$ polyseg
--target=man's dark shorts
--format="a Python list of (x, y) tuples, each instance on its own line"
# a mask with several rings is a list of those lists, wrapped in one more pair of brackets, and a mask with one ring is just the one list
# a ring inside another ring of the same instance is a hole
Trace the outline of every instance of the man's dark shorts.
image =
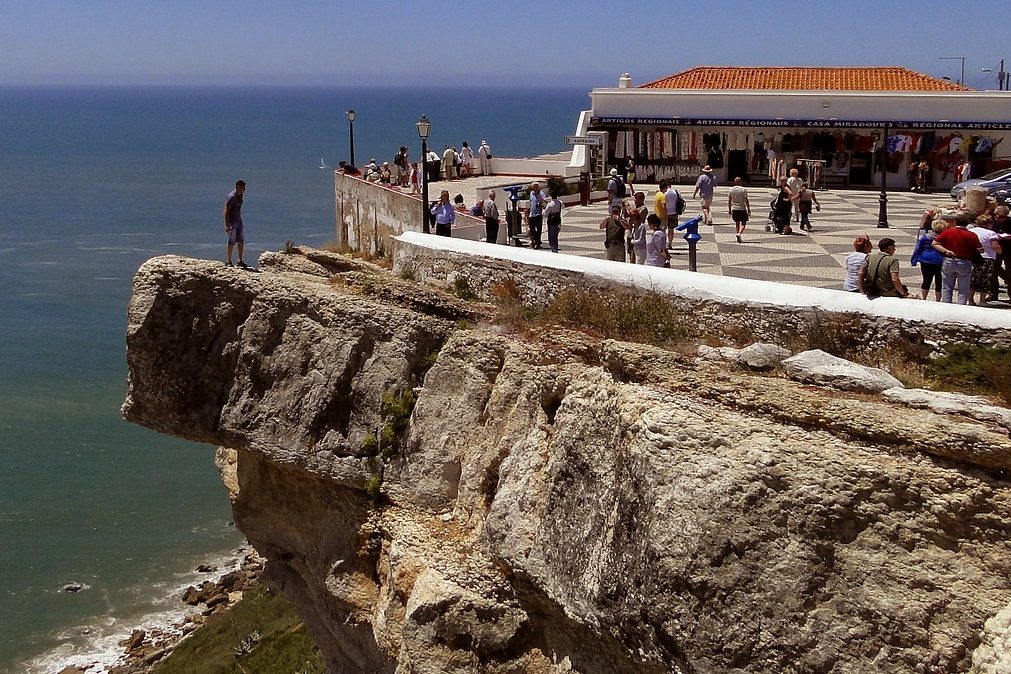
[(232, 225), (228, 231), (228, 244), (244, 243), (244, 229), (242, 223), (236, 225)]
[(747, 211), (732, 210), (732, 218), (734, 222), (748, 222), (749, 218)]

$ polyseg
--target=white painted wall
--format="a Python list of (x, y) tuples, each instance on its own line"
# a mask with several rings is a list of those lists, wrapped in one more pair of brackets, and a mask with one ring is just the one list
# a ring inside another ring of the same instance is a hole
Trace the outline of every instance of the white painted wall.
[(492, 171), (497, 176), (505, 175), (526, 177), (547, 176), (555, 175), (567, 177), (577, 175), (581, 169), (572, 169), (570, 162), (563, 159), (554, 159), (550, 160), (523, 158), (504, 158), (494, 157), (492, 161)]
[[(588, 146), (578, 145), (573, 147), (571, 159), (567, 168), (577, 174), (581, 172), (590, 170), (590, 154)], [(580, 136), (586, 136), (588, 131), (590, 120), (593, 115), (594, 110), (585, 110), (581, 112), (573, 135)]]
[(593, 116), (741, 118), (841, 120), (917, 120), (929, 122), (951, 120), (1011, 123), (1011, 91), (966, 92), (852, 92), (678, 90), (602, 88), (591, 91)]
[(835, 290), (689, 272), (683, 270), (648, 267), (508, 246), (493, 246), (460, 238), (449, 239), (404, 231), (397, 239), (413, 246), (579, 273), (616, 283), (664, 292), (688, 298), (731, 304), (794, 310), (817, 309), (830, 312), (855, 313), (874, 318), (895, 319), (916, 323), (939, 324), (959, 324), (984, 329), (1011, 331), (1011, 312), (986, 308), (907, 299), (882, 297), (870, 300), (861, 294)]

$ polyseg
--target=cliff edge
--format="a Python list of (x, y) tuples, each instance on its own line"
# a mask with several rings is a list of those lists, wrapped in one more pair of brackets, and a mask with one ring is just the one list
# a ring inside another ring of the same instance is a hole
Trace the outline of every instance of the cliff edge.
[(297, 250), (261, 257), (261, 274), (179, 257), (154, 258), (138, 270), (129, 311), (126, 418), (159, 431), (221, 447), (237, 524), (267, 561), (265, 579), (291, 597), (334, 673), (723, 673), (1008, 672), (1011, 613), (1011, 451), (1007, 431), (996, 423), (902, 406), (879, 397), (810, 386), (645, 346), (550, 329), (533, 338), (502, 332), (469, 303), (337, 255)]

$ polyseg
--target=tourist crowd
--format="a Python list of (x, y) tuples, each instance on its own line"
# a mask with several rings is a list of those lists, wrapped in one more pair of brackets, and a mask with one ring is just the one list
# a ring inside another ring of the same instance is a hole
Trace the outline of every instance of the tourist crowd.
[[(1011, 222), (1007, 206), (991, 204), (984, 213), (933, 210), (925, 213), (909, 264), (920, 268), (922, 280), (918, 293), (913, 293), (901, 282), (895, 240), (889, 237), (878, 240), (876, 252), (869, 236), (861, 234), (853, 242), (854, 251), (846, 258), (843, 290), (862, 293), (870, 297), (918, 297), (943, 302), (975, 305), (998, 299), (1001, 280), (1011, 296)], [(686, 202), (673, 183), (662, 179), (654, 196), (650, 213), (644, 191), (634, 192), (627, 172), (624, 176), (612, 168), (607, 183), (608, 214), (598, 225), (604, 234), (605, 258), (612, 261), (669, 268), (672, 241)], [(530, 184), (525, 207), (521, 209), (522, 223), (532, 249), (541, 249), (546, 225), (548, 250), (558, 254), (563, 205), (558, 190), (543, 191), (537, 181)], [(776, 197), (771, 201), (768, 230), (791, 235), (791, 220), (811, 232), (810, 214), (822, 208), (815, 194), (793, 169), (789, 176), (780, 179)], [(469, 207), (460, 193), (451, 202), (448, 189), (429, 205), (435, 233), (450, 237), (457, 212), (464, 212), (485, 220), (485, 242), (498, 242), (501, 220), (494, 189)], [(481, 175), (490, 175), (491, 147), (483, 140), (476, 155), (465, 140), (458, 151), (447, 144), (442, 155), (428, 153), (429, 180), (465, 178), (475, 173), (475, 159), (479, 159)], [(401, 147), (393, 162), (379, 165), (373, 159), (361, 170), (341, 161), (341, 171), (383, 184), (409, 187), (415, 195), (424, 178), (415, 162), (410, 161), (407, 147)], [(753, 213), (748, 193), (738, 177), (728, 192), (726, 211), (735, 225), (736, 242), (740, 243)], [(716, 181), (709, 166), (705, 166), (698, 178), (691, 198), (699, 201), (701, 224), (712, 225)]]
[[(492, 175), (491, 170), (492, 151), (486, 140), (482, 140), (478, 150), (474, 152), (467, 141), (463, 141), (459, 150), (446, 144), (441, 155), (433, 149), (429, 149), (423, 162), (415, 161), (410, 158), (409, 149), (402, 145), (391, 162), (383, 162), (379, 164), (374, 157), (365, 166), (360, 168), (344, 161), (339, 162), (339, 171), (347, 175), (353, 175), (378, 184), (411, 189), (411, 194), (417, 194), (426, 180), (430, 183), (444, 179), (448, 181), (480, 174), (484, 176)], [(427, 175), (423, 175), (423, 169), (427, 163)]]
[(878, 242), (878, 250), (873, 252), (870, 238), (864, 234), (853, 241), (854, 252), (847, 257), (844, 290), (863, 293), (870, 297), (917, 297), (926, 300), (932, 288), (935, 301), (973, 305), (999, 299), (999, 284), (1002, 280), (1011, 299), (1011, 220), (1007, 206), (999, 205), (979, 214), (966, 210), (944, 212), (933, 210), (925, 213), (919, 234), (910, 258), (910, 265), (920, 267), (922, 279), (918, 295), (913, 295), (901, 282), (894, 238), (885, 237)]

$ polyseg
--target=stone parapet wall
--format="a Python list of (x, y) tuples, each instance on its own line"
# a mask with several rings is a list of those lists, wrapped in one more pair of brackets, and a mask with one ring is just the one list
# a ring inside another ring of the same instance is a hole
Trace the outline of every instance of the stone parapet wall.
[(410, 234), (397, 238), (394, 260), (394, 272), (450, 287), (461, 277), (478, 296), (491, 298), (494, 284), (515, 284), (525, 305), (543, 307), (568, 288), (661, 292), (682, 307), (699, 336), (718, 338), (732, 342), (769, 341), (787, 345), (793, 343), (836, 342), (861, 351), (884, 348), (915, 349), (957, 343), (1011, 346), (1011, 312), (907, 299), (879, 298), (872, 300), (855, 293), (646, 267), (516, 248)]
[[(335, 196), (336, 234), (339, 243), (352, 249), (381, 256), (389, 255), (393, 248), (393, 238), (407, 231), (422, 232), (422, 207), (420, 197), (404, 193), (398, 189), (381, 186), (355, 177), (336, 172), (334, 176)], [(476, 240), (484, 236), (484, 220), (458, 212), (454, 232), (454, 237)], [(441, 190), (431, 186), (429, 199), (437, 199)]]

